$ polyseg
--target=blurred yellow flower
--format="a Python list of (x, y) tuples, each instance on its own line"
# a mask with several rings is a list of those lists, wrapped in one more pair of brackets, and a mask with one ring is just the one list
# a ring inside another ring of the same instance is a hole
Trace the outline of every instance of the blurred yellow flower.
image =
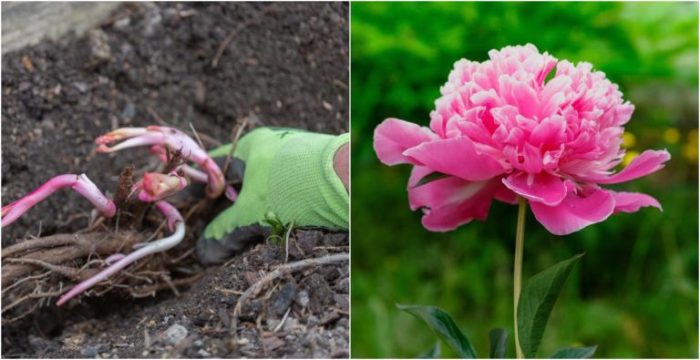
[(622, 140), (622, 146), (625, 148), (629, 148), (633, 147), (636, 143), (636, 137), (633, 133), (629, 132), (625, 132), (623, 135)]
[(698, 163), (698, 130), (691, 130), (688, 135), (688, 141), (683, 145), (682, 150), (682, 154), (688, 161)]
[(678, 142), (680, 138), (680, 133), (678, 129), (674, 128), (669, 128), (665, 130), (664, 135), (664, 139), (667, 143), (674, 144)]
[(627, 151), (623, 159), (622, 164), (625, 167), (630, 164), (630, 162), (640, 154), (638, 151), (630, 150), (632, 151)]

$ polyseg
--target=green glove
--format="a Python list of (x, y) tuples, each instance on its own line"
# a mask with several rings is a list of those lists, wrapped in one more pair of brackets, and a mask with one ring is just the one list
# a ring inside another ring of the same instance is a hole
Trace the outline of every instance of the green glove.
[[(348, 133), (336, 136), (283, 128), (258, 128), (240, 139), (233, 155), (235, 161), (245, 163), (240, 194), (234, 204), (216, 217), (206, 228), (197, 245), (197, 251), (202, 263), (219, 263), (246, 247), (252, 241), (258, 240), (270, 233), (265, 220), (270, 214), (284, 224), (292, 223), (300, 227), (321, 227), (334, 230), (346, 230), (348, 226), (348, 192), (334, 170), (333, 162), (336, 151), (350, 140)], [(209, 155), (215, 158), (228, 155), (231, 147), (229, 143), (211, 151)], [(243, 166), (235, 166), (242, 170)]]

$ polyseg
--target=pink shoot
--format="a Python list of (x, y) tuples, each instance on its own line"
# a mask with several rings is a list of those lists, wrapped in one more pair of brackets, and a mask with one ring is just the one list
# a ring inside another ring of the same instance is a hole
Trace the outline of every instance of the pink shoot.
[[(225, 190), (225, 180), (222, 171), (203, 149), (192, 139), (184, 133), (178, 130), (172, 128), (159, 126), (151, 126), (144, 128), (123, 128), (115, 130), (96, 139), (98, 146), (98, 151), (107, 153), (121, 150), (133, 147), (151, 145), (151, 151), (162, 157), (162, 150), (157, 147), (157, 145), (163, 145), (168, 147), (172, 151), (178, 151), (187, 159), (197, 164), (200, 168), (204, 170), (207, 176), (207, 195), (212, 198), (219, 197)], [(111, 147), (107, 145), (118, 140), (124, 140), (124, 141)]]
[(163, 201), (156, 203), (157, 208), (166, 215), (170, 229), (175, 228), (174, 233), (167, 237), (147, 244), (139, 249), (122, 258), (99, 273), (73, 287), (58, 300), (57, 305), (61, 306), (74, 297), (94, 286), (96, 284), (115, 274), (129, 265), (149, 255), (161, 252), (166, 251), (177, 245), (184, 239), (185, 231), (185, 224), (178, 210), (171, 205)]
[[(186, 164), (182, 164), (175, 169), (180, 170), (188, 177), (193, 180), (197, 182), (204, 183), (208, 182), (207, 174), (191, 166)], [(168, 161), (166, 151), (164, 147), (160, 145), (154, 145), (150, 148), (150, 152), (158, 157), (164, 163)], [(237, 198), (238, 195), (236, 190), (231, 186), (227, 184), (224, 194), (230, 201), (234, 202)]]
[(175, 226), (178, 222), (182, 222), (184, 221), (179, 211), (174, 206), (169, 203), (165, 201), (158, 201), (155, 205), (160, 212), (167, 218), (168, 228), (172, 231), (174, 231)]
[(145, 173), (142, 180), (140, 180), (133, 185), (132, 191), (137, 191), (139, 200), (146, 202), (155, 202), (167, 197), (183, 189), (188, 185), (188, 180), (174, 172), (169, 174), (153, 173)]
[[(189, 177), (193, 180), (202, 183), (208, 183), (207, 174), (191, 166), (186, 164), (182, 164), (175, 169), (177, 170), (181, 170)], [(160, 159), (164, 163), (168, 163), (167, 154), (165, 148), (161, 145), (154, 145), (150, 148), (150, 152)]]
[(15, 221), (35, 205), (42, 201), (55, 192), (63, 188), (70, 187), (82, 195), (88, 200), (106, 217), (112, 217), (116, 212), (116, 206), (113, 201), (106, 197), (86, 175), (65, 174), (54, 177), (32, 192), (24, 197), (2, 208), (1, 212), (2, 220), (2, 227), (9, 225)]

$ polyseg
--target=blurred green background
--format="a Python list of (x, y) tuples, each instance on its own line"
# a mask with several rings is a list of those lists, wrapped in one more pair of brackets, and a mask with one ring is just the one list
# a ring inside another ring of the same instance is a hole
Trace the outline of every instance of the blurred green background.
[(525, 278), (578, 253), (587, 252), (570, 279), (553, 313), (539, 353), (543, 358), (566, 346), (599, 344), (597, 357), (698, 357), (698, 9), (695, 3), (353, 3), (351, 8), (352, 112), (352, 357), (414, 357), (434, 344), (436, 338), (424, 324), (395, 308), (395, 303), (434, 304), (450, 312), (483, 357), (488, 353), (488, 330), (495, 327), (507, 327), (512, 341), (512, 261), (517, 207), (494, 202), (487, 222), (474, 222), (450, 233), (430, 233), (420, 226), (420, 213), (409, 211), (405, 189), (409, 166), (386, 167), (379, 163), (372, 149), (372, 131), (386, 117), (397, 117), (427, 126), (432, 105), (454, 62), (461, 58), (484, 61), (490, 49), (529, 42), (561, 59), (590, 62), (620, 86), (626, 98), (637, 106), (624, 141), (632, 154), (648, 149), (668, 148), (673, 157), (665, 169), (649, 177), (613, 188), (650, 193), (662, 203), (665, 212), (645, 208), (634, 214), (621, 214), (566, 237), (551, 236), (529, 214), (526, 227), (524, 270)]

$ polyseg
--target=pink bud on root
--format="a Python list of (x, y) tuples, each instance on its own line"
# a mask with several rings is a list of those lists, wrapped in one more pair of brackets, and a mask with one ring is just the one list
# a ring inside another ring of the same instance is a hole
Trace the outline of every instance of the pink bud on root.
[(155, 202), (171, 195), (185, 188), (189, 184), (186, 178), (180, 176), (173, 172), (172, 174), (150, 173), (145, 173), (143, 179), (134, 185), (134, 190), (140, 191), (138, 196), (141, 201), (148, 202)]

